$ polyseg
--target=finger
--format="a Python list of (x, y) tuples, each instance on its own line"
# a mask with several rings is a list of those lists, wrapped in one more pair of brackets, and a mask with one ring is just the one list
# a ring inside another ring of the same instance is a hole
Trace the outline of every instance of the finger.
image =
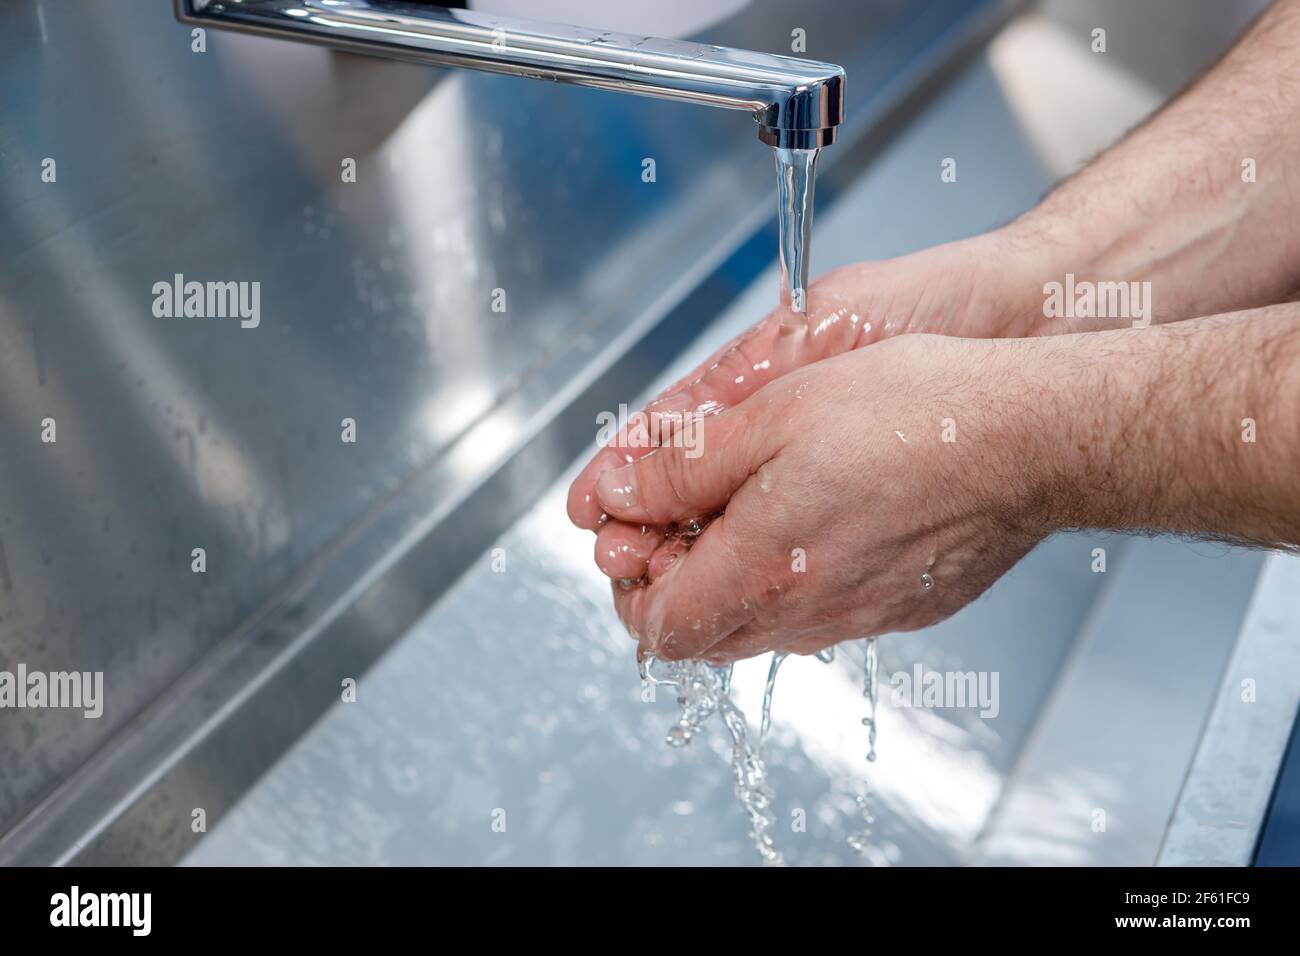
[(735, 407), (770, 382), (800, 367), (854, 349), (879, 338), (893, 319), (876, 315), (877, 307), (863, 291), (873, 289), (872, 275), (882, 269), (881, 263), (861, 263), (823, 275), (810, 286), (807, 314), (791, 312), (788, 301), (714, 353), (710, 358), (660, 394), (645, 410), (647, 428), (631, 436), (622, 432), (596, 454), (571, 485), (567, 504), (571, 520), (581, 528), (597, 529), (605, 516), (594, 491), (599, 474), (642, 457), (658, 444), (645, 436), (671, 434), (683, 419)]
[[(810, 286), (806, 314), (796, 313), (789, 308), (788, 290), (782, 297), (782, 305), (712, 355), (707, 361), (667, 389), (646, 410), (656, 409), (663, 400), (683, 392), (691, 396), (691, 410), (715, 404), (731, 408), (769, 382), (804, 365), (859, 347), (879, 335), (873, 327), (874, 306), (864, 300), (863, 288), (871, 289), (871, 271), (879, 269), (879, 263), (862, 263), (824, 274)], [(674, 401), (663, 406), (680, 412), (682, 403)]]
[(648, 580), (652, 583), (662, 576), (670, 567), (684, 556), (689, 549), (687, 543), (678, 538), (667, 538), (653, 554), (648, 562), (647, 573)]
[(794, 369), (856, 346), (860, 334), (870, 327), (863, 310), (853, 305), (849, 295), (854, 287), (845, 280), (844, 269), (820, 279), (810, 290), (808, 314), (790, 312), (788, 302), (715, 352), (709, 359), (664, 391), (590, 461), (570, 486), (567, 504), (570, 519), (581, 528), (596, 529), (605, 517), (594, 492), (599, 474), (642, 457), (694, 417), (713, 414), (740, 404), (768, 383)]
[(704, 659), (709, 663), (716, 665), (724, 665), (760, 655), (772, 650), (774, 637), (768, 630), (760, 628), (753, 623), (742, 627), (710, 648), (704, 655)]
[(689, 551), (676, 560), (658, 579), (644, 587), (628, 590), (614, 589), (615, 607), (631, 634), (648, 650), (665, 659), (674, 660), (697, 656), (753, 619), (754, 602), (747, 598), (743, 564), (737, 560), (729, 536), (728, 516), (724, 514), (707, 527)]
[(783, 432), (780, 417), (769, 414), (776, 395), (769, 393), (691, 426), (691, 439), (660, 447), (632, 462), (602, 473), (596, 483), (597, 501), (609, 516), (631, 523), (663, 525), (719, 512), (746, 479), (780, 451)]
[(610, 521), (598, 530), (595, 548), (595, 562), (603, 573), (615, 580), (637, 580), (647, 575), (650, 558), (665, 540), (662, 531), (650, 526), (630, 525), (622, 522)]
[(668, 435), (679, 434), (687, 419), (714, 413), (738, 403), (775, 377), (770, 360), (750, 362), (746, 356), (754, 349), (747, 342), (756, 338), (765, 341), (773, 337), (768, 328), (776, 329), (771, 316), (727, 344), (691, 373), (663, 392), (596, 454), (570, 486), (566, 505), (570, 520), (579, 527), (595, 530), (606, 516), (596, 497), (595, 487), (598, 476), (603, 472), (629, 463), (646, 454)]
[[(846, 626), (841, 622), (832, 622), (825, 625), (809, 627), (788, 626), (777, 629), (752, 623), (739, 629), (709, 649), (704, 656), (711, 663), (722, 665), (753, 657), (774, 650), (789, 654), (812, 655), (849, 637), (845, 636)], [(858, 632), (849, 626), (847, 632), (855, 636)]]
[(638, 416), (627, 427), (620, 430), (614, 439), (600, 449), (571, 485), (567, 496), (566, 507), (570, 520), (579, 527), (589, 530), (597, 530), (607, 518), (596, 497), (595, 490), (596, 476), (601, 472), (627, 464), (655, 447), (651, 441), (649, 431)]

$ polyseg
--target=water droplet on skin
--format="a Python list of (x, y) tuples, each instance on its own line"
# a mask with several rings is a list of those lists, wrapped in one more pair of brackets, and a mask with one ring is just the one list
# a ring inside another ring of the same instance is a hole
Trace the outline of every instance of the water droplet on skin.
[(934, 580), (931, 574), (927, 571), (922, 573), (920, 580), (922, 589), (928, 590), (934, 587)]

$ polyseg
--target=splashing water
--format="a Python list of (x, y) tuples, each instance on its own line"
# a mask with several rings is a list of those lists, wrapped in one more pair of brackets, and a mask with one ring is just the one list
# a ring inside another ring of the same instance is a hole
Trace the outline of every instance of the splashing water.
[(875, 816), (871, 813), (869, 800), (872, 795), (869, 790), (864, 793), (855, 795), (855, 801), (859, 808), (863, 824), (862, 828), (850, 834), (847, 838), (847, 843), (857, 854), (865, 856), (870, 851)]
[(873, 637), (866, 640), (866, 658), (864, 670), (863, 696), (868, 700), (868, 714), (861, 721), (868, 729), (868, 743), (869, 747), (866, 759), (873, 763), (876, 759), (877, 715), (878, 689), (877, 683), (878, 673), (878, 659), (876, 642)]
[[(876, 761), (876, 753), (878, 686), (878, 657), (876, 640), (870, 637), (866, 641), (866, 654), (863, 681), (863, 696), (868, 700), (868, 713), (861, 722), (868, 728), (868, 744), (867, 761), (872, 762)], [(875, 819), (868, 804), (872, 793), (868, 790), (855, 796), (863, 824), (862, 828), (847, 836), (847, 844), (859, 855), (865, 855), (869, 852)]]
[(771, 725), (771, 711), (774, 687), (778, 670), (781, 664), (788, 655), (781, 652), (773, 652), (763, 696), (761, 723), (759, 742), (761, 747), (766, 741)]
[[(731, 666), (719, 667), (695, 660), (679, 661), (663, 661), (648, 655), (641, 663), (641, 678), (656, 684), (676, 687), (682, 715), (667, 736), (666, 742), (673, 747), (684, 747), (700, 732), (712, 714), (720, 713), (732, 740), (732, 765), (735, 794), (749, 818), (751, 838), (764, 866), (783, 866), (786, 862), (774, 843), (773, 832), (777, 817), (772, 808), (773, 796), (760, 748), (750, 743), (745, 716), (730, 698)], [(656, 677), (651, 671), (658, 664), (664, 671), (664, 677)]]
[[(715, 666), (699, 660), (667, 661), (646, 654), (638, 663), (641, 681), (676, 688), (681, 715), (666, 737), (666, 743), (673, 748), (683, 748), (702, 732), (712, 715), (719, 714), (732, 739), (732, 766), (735, 794), (750, 821), (750, 836), (764, 866), (784, 866), (786, 862), (774, 842), (773, 831), (775, 826), (774, 797), (761, 751), (771, 727), (772, 700), (777, 673), (788, 653), (773, 652), (763, 696), (761, 725), (757, 743), (751, 743), (745, 716), (730, 697), (732, 666)], [(864, 694), (872, 701), (870, 717), (863, 721), (870, 725), (871, 751), (867, 759), (875, 760), (875, 699), (877, 663), (874, 640), (867, 641), (867, 675), (864, 681)], [(850, 845), (859, 853), (866, 853), (873, 820), (862, 797), (857, 798), (868, 827), (848, 837)], [(829, 664), (836, 658), (833, 646), (815, 653), (816, 659)]]

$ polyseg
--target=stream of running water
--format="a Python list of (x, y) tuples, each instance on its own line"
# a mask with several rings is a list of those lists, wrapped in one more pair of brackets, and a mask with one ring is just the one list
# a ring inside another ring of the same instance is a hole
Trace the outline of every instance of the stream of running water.
[(816, 167), (819, 150), (775, 148), (778, 183), (778, 203), (779, 247), (783, 301), (788, 290), (791, 308), (798, 313), (806, 313)]
[[(773, 808), (774, 796), (761, 750), (770, 730), (772, 702), (777, 672), (788, 655), (777, 651), (772, 656), (763, 696), (760, 731), (756, 742), (751, 739), (746, 718), (731, 697), (732, 666), (717, 666), (698, 660), (666, 661), (647, 654), (638, 665), (642, 681), (675, 688), (681, 713), (677, 723), (667, 732), (666, 743), (675, 748), (685, 747), (704, 730), (710, 718), (719, 713), (732, 741), (732, 769), (735, 794), (750, 822), (750, 836), (763, 866), (785, 866), (785, 858), (775, 844), (774, 831), (777, 817)], [(878, 656), (874, 639), (867, 640), (863, 692), (868, 702), (868, 715), (862, 722), (868, 729), (868, 761), (875, 761)], [(856, 798), (863, 817), (864, 827), (848, 836), (848, 845), (861, 855), (868, 850), (873, 818), (868, 805), (869, 792)], [(834, 659), (834, 648), (827, 648), (815, 654), (818, 660), (830, 664)]]

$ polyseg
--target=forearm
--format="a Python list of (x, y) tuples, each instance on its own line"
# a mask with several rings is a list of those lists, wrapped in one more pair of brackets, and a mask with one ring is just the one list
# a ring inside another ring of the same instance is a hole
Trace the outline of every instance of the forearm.
[[(1279, 0), (1215, 68), (1135, 132), (1054, 191), (1039, 206), (1004, 230), (1010, 242), (1022, 249), (1044, 281), (1063, 281), (1066, 272), (1090, 282), (1150, 282), (1154, 321), (1166, 321), (1251, 308), (1285, 300), (1300, 286), (1300, 167), (1293, 158), (1300, 152), (1300, 126), (1293, 121), (1300, 103), (1300, 0)], [(1043, 318), (1034, 331), (1048, 333), (1126, 326), (1132, 317), (1070, 317)]]
[(1008, 385), (1023, 396), (1037, 389), (1046, 397), (1045, 408), (1032, 410), (1032, 428), (1021, 421), (1017, 441), (1030, 443), (1026, 507), (1045, 532), (1068, 528), (1154, 530), (1219, 537), (1265, 545), (1300, 546), (1300, 305), (1288, 304), (1239, 314), (1192, 320), (1149, 329), (1133, 329), (1039, 339), (1008, 346), (1034, 350), (1010, 358), (1025, 371)]

